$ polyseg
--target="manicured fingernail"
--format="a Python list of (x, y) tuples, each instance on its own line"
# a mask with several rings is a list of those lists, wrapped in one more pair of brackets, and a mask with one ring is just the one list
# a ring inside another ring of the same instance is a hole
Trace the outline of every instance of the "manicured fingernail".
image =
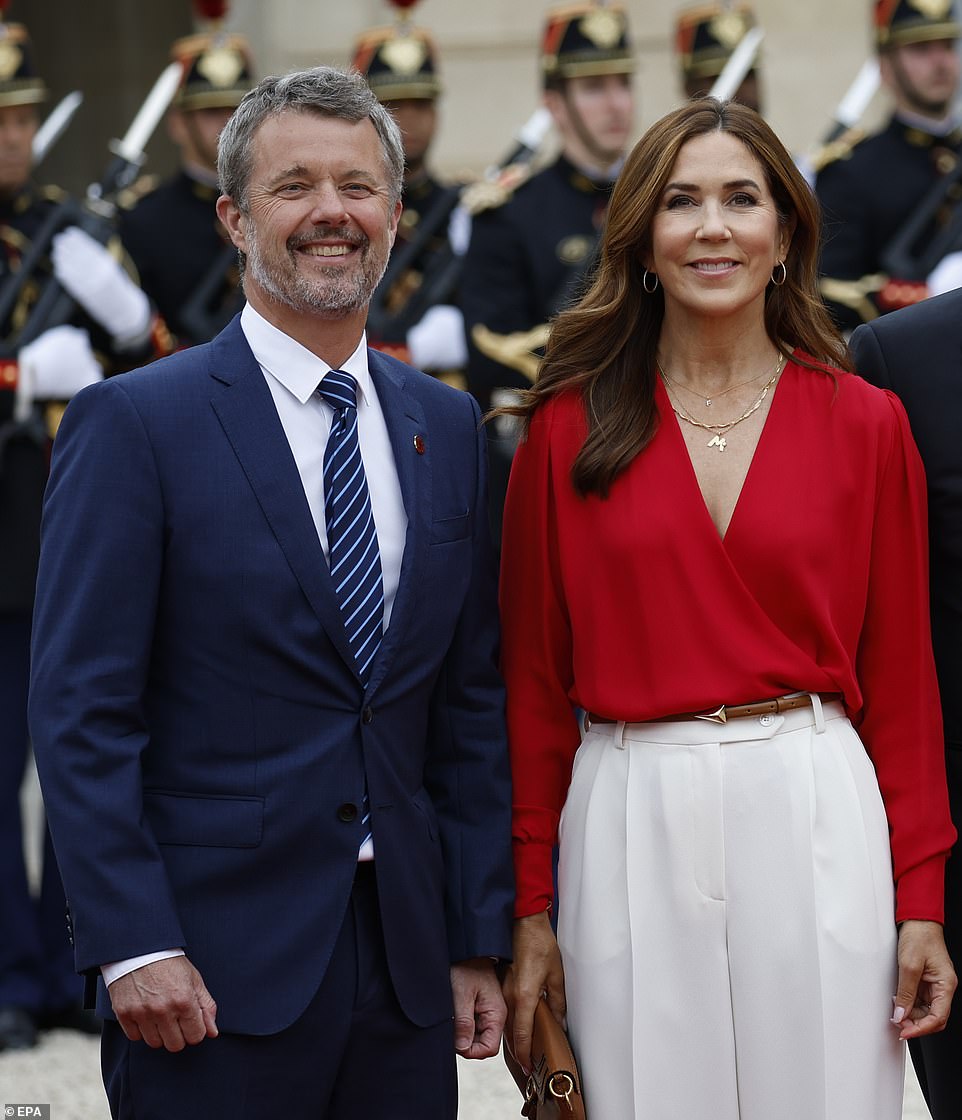
[(897, 1006), (892, 1017), (892, 1021), (895, 1025), (901, 1023), (905, 1015), (905, 1007)]

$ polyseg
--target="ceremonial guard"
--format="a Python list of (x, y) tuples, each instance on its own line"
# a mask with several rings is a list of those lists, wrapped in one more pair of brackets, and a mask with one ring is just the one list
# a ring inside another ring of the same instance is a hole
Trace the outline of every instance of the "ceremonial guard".
[[(687, 8), (678, 13), (675, 29), (675, 42), (682, 86), (686, 99), (708, 95), (747, 32), (757, 24), (751, 5), (743, 3), (728, 4), (714, 3)], [(761, 90), (757, 65), (753, 63), (738, 86), (733, 99), (761, 113)]]
[(467, 358), (462, 315), (453, 302), (460, 271), (460, 256), (451, 243), (451, 220), (464, 184), (440, 182), (427, 163), (438, 125), (441, 88), (437, 47), (428, 31), (413, 25), (408, 14), (411, 1), (393, 0), (401, 15), (394, 25), (368, 30), (356, 42), (351, 66), (362, 74), (379, 100), (390, 110), (401, 130), (405, 156), (403, 208), (392, 258), (384, 278), (372, 301), (367, 328), (369, 344), (459, 387), (465, 388), (464, 368)]
[(882, 81), (893, 97), (896, 108), (885, 129), (870, 137), (852, 129), (824, 147), (815, 159), (815, 188), (823, 210), (824, 229), (821, 292), (839, 325), (847, 331), (886, 312), (908, 305), (955, 284), (962, 276), (948, 279), (947, 271), (959, 271), (947, 257), (961, 247), (959, 203), (959, 155), (962, 150), (962, 127), (953, 107), (959, 86), (958, 23), (952, 13), (952, 0), (875, 0), (875, 34)]
[[(528, 387), (534, 380), (551, 317), (579, 293), (590, 268), (615, 178), (620, 170), (633, 125), (634, 105), (630, 79), (635, 66), (624, 9), (581, 2), (550, 11), (545, 25), (541, 58), (545, 102), (561, 140), (561, 153), (554, 162), (513, 189), (510, 183), (482, 184), (483, 190), (471, 193), (472, 231), (459, 293), (469, 344), (468, 383), (483, 410), (511, 401), (515, 389)], [(499, 540), (501, 508), (515, 442), (514, 430), (500, 421), (490, 426), (492, 529)]]
[(6, 3), (0, 5), (0, 944), (0, 1050), (33, 1047), (39, 1028), (98, 1029), (95, 1020), (80, 1011), (81, 985), (73, 967), (64, 896), (52, 849), (46, 836), (39, 897), (32, 897), (25, 870), (20, 795), (28, 755), (27, 694), (31, 616), (38, 559), (41, 504), (47, 473), (50, 442), (66, 401), (87, 384), (162, 352), (164, 334), (147, 298), (121, 266), (119, 239), (60, 190), (31, 182), (40, 105), (47, 100), (47, 88), (34, 66), (30, 39), (24, 25), (3, 20)]
[(168, 132), (179, 150), (180, 167), (176, 174), (157, 185), (155, 180), (140, 181), (122, 199), (121, 231), (125, 245), (137, 266), (142, 286), (156, 304), (181, 346), (207, 341), (223, 327), (243, 303), (238, 284), (237, 255), (228, 240), (214, 209), (219, 192), (216, 173), (217, 137), (245, 93), (253, 86), (253, 63), (248, 42), (242, 35), (225, 32), (222, 26), (228, 8), (224, 0), (197, 0), (195, 7), (202, 29), (174, 43), (170, 56), (183, 67), (183, 78), (168, 115)]

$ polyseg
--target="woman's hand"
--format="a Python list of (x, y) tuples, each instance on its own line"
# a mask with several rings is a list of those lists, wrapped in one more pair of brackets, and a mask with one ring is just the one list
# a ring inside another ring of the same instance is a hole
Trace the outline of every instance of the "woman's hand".
[(566, 1009), (563, 972), (560, 951), (546, 912), (517, 919), (514, 924), (513, 949), (514, 961), (504, 977), (504, 994), (508, 1010), (506, 1033), (510, 1049), (527, 1074), (531, 1069), (531, 1042), (534, 1015), (538, 1000), (545, 994), (550, 1010), (563, 1026)]
[(892, 1022), (900, 1027), (899, 1038), (905, 1040), (941, 1031), (946, 1025), (957, 980), (953, 966), (946, 949), (941, 925), (930, 921), (908, 920), (900, 925), (898, 940), (898, 985)]

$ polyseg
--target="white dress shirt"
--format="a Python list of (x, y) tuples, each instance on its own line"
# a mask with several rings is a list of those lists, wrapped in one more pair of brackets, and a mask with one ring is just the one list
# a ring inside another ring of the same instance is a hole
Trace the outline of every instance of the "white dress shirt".
[[(332, 367), (271, 324), (247, 303), (242, 311), (241, 326), (268, 384), (299, 473), (325, 557), (328, 549), (324, 510), (323, 459), (335, 411), (315, 391)], [(339, 369), (352, 375), (358, 384), (358, 437), (366, 474), (379, 545), (384, 595), (384, 628), (388, 626), (398, 585), (407, 523), (395, 462), (385, 420), (368, 368), (366, 336), (362, 335), (358, 348)]]
[[(247, 303), (241, 314), (241, 326), (268, 385), (298, 470), (325, 559), (329, 554), (324, 510), (323, 459), (335, 410), (315, 392), (319, 384), (332, 367), (262, 317)], [(339, 369), (352, 375), (358, 384), (358, 438), (369, 489), (380, 554), (384, 597), (384, 629), (388, 627), (397, 591), (407, 527), (407, 519), (391, 443), (381, 406), (368, 369), (366, 335), (362, 335), (359, 346)], [(184, 954), (182, 949), (170, 949), (100, 966), (106, 984), (154, 961)], [(358, 861), (373, 859), (373, 841), (369, 841), (359, 850)]]

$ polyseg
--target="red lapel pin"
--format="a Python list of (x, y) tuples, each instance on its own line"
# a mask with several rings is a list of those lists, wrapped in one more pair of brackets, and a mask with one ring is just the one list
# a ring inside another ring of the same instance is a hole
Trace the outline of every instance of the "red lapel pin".
[(423, 438), (420, 434), (414, 435), (414, 446), (417, 454), (422, 455), (425, 453), (425, 443)]

